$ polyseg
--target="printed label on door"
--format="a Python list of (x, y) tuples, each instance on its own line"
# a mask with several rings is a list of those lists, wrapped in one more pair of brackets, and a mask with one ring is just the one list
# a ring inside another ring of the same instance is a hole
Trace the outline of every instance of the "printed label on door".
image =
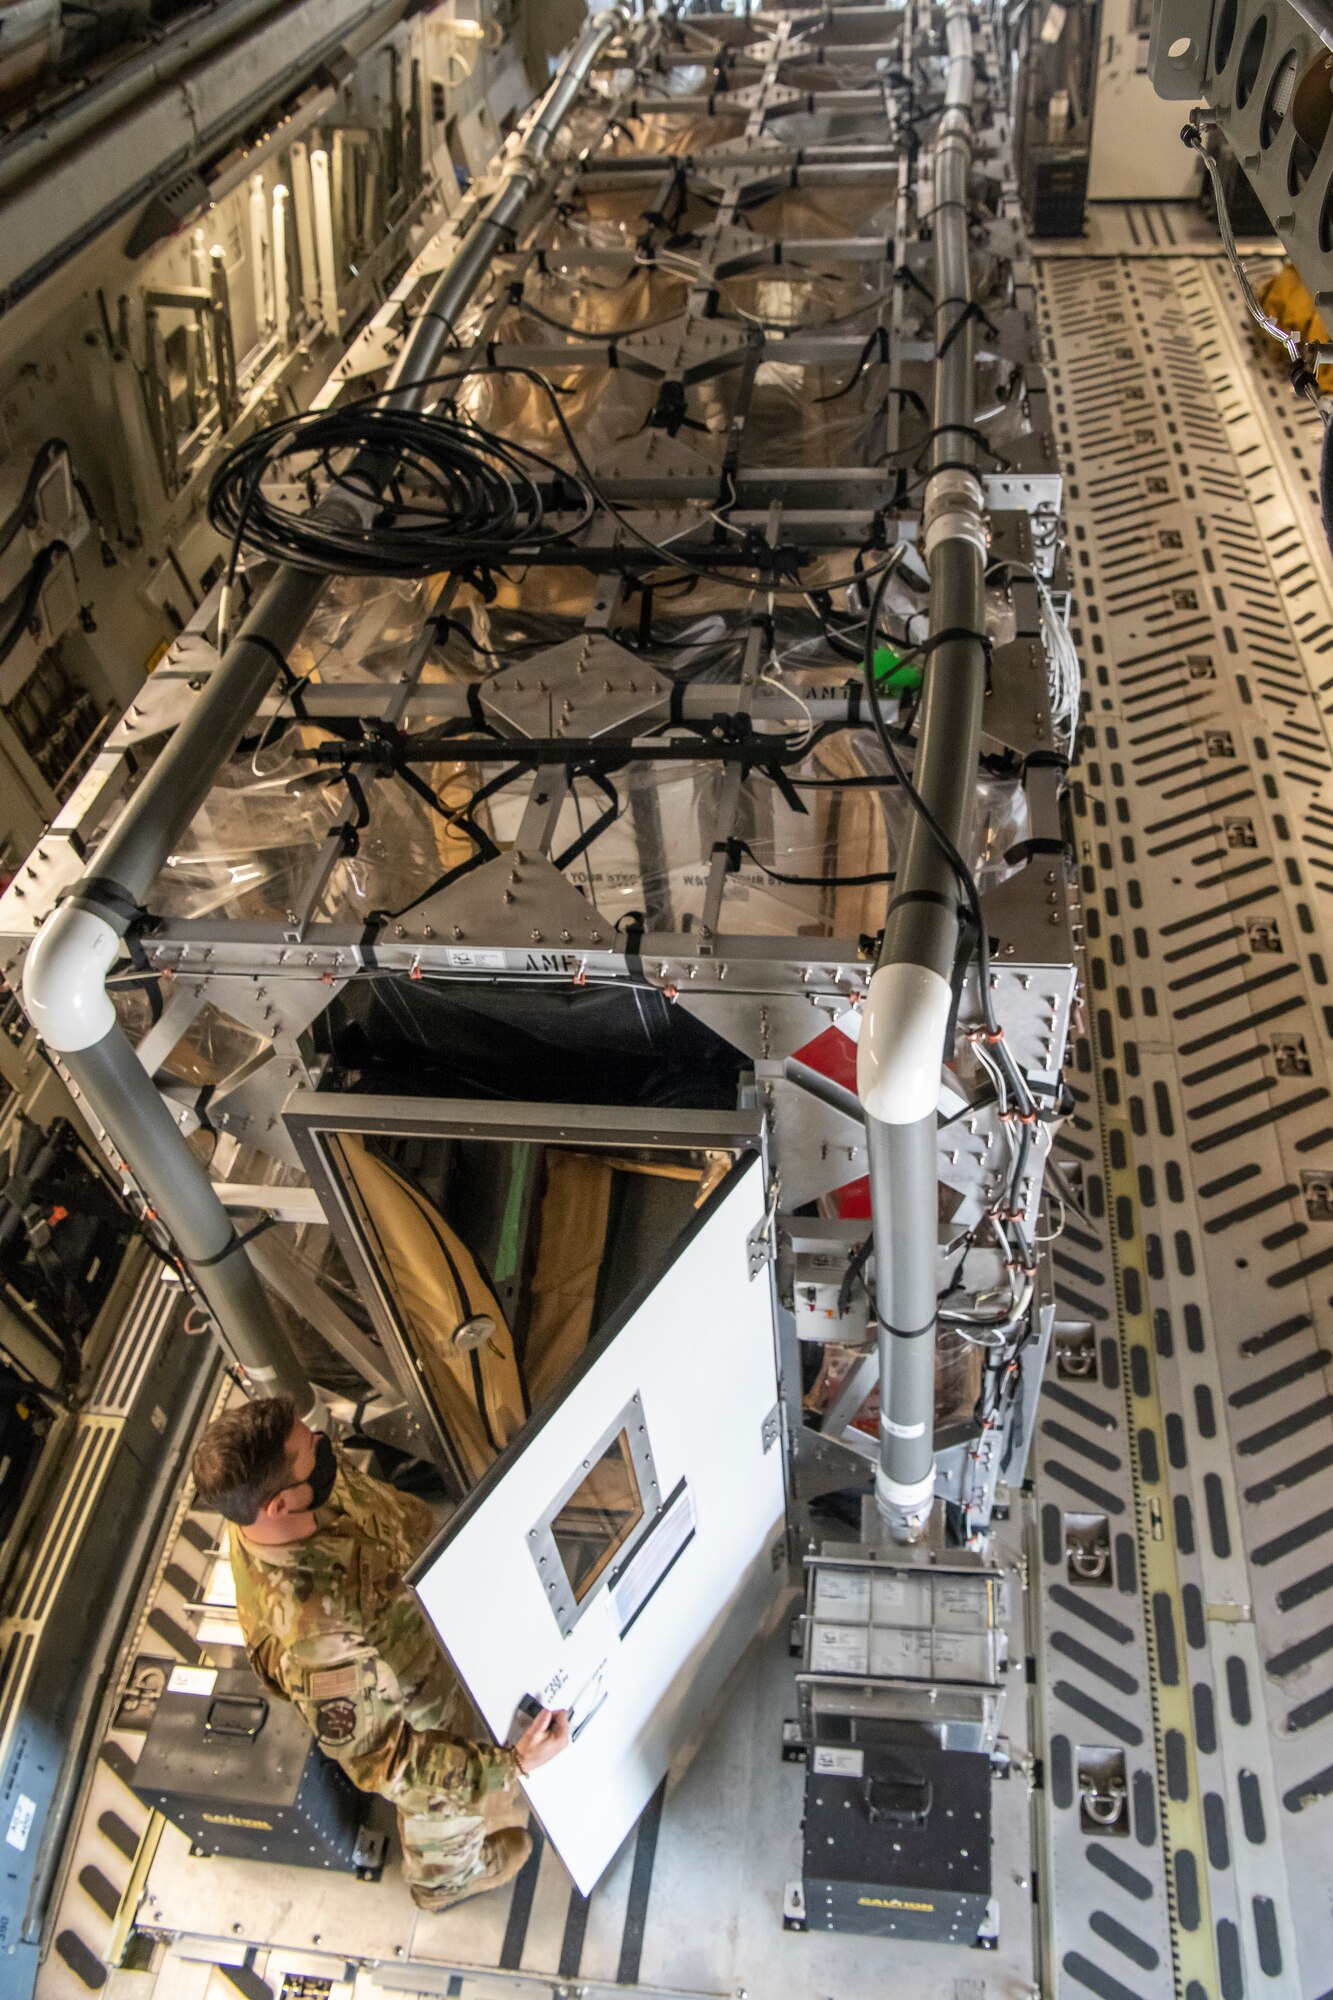
[(28, 1796), (21, 1793), (17, 1798), (6, 1835), (6, 1843), (21, 1852), (26, 1848), (36, 1813), (36, 1801)]

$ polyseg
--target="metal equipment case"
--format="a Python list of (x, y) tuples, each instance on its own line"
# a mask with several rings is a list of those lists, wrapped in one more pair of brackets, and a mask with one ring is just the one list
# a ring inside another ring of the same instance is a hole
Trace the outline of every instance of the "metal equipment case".
[(249, 1670), (186, 1670), (185, 1675), (199, 1674), (200, 1693), (169, 1690), (163, 1695), (135, 1771), (134, 1789), (140, 1798), (173, 1822), (208, 1854), (356, 1872), (364, 1798), (341, 1769), (320, 1751), (297, 1709), (268, 1694)]
[(963, 1944), (975, 1942), (987, 1919), (991, 1885), (991, 1785), (989, 1760), (974, 1753), (941, 1750), (921, 1732), (912, 1742), (881, 1746), (814, 1746), (807, 1773), (804, 1842), (804, 1885), (808, 1927), (917, 1941)]

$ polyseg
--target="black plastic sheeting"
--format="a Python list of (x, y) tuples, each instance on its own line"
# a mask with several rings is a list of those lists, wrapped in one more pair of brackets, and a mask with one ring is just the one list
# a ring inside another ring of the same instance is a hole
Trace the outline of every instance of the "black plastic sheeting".
[(744, 1057), (654, 987), (578, 988), (475, 986), (380, 975), (350, 982), (315, 1026), (318, 1046), (335, 1060), (326, 1088), (381, 1094), (733, 1110)]

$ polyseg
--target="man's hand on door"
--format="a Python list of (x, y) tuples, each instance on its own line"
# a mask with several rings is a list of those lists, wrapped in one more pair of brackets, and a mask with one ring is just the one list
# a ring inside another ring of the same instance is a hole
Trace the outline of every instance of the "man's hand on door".
[(569, 1715), (567, 1710), (542, 1709), (513, 1747), (520, 1774), (526, 1777), (559, 1754), (568, 1746), (570, 1739)]

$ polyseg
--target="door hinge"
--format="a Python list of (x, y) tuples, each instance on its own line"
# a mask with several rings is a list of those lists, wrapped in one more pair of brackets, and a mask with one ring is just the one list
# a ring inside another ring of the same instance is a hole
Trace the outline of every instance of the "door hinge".
[(777, 1235), (777, 1214), (780, 1186), (779, 1176), (775, 1175), (771, 1184), (766, 1212), (747, 1236), (748, 1274), (751, 1281), (757, 1277), (767, 1263), (775, 1260)]
[(778, 1442), (781, 1436), (781, 1405), (776, 1403), (762, 1421), (761, 1432), (763, 1450), (766, 1455)]

